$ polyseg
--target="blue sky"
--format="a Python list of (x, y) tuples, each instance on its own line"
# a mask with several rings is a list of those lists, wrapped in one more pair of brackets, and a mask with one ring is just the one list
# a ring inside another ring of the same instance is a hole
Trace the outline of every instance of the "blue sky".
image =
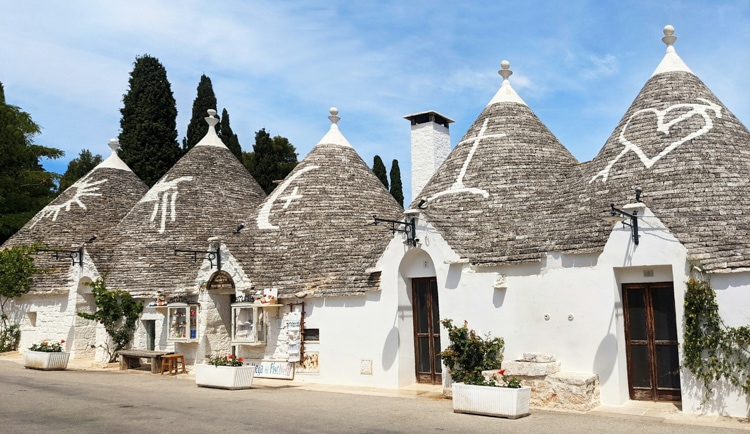
[(750, 125), (750, 2), (744, 0), (642, 1), (376, 1), (234, 1), (212, 2), (154, 0), (49, 2), (0, 0), (0, 82), (4, 83), (7, 102), (22, 107), (43, 129), (36, 143), (65, 150), (65, 158), (44, 163), (47, 169), (61, 173), (83, 148), (107, 157), (107, 141), (119, 134), (120, 111), (135, 57), (147, 53), (159, 59), (166, 69), (177, 104), (179, 141), (184, 137), (201, 73), (211, 77), (220, 110), (226, 108), (244, 151), (251, 150), (258, 129), (289, 138), (302, 159), (329, 129), (328, 108), (335, 105), (340, 111), (340, 130), (369, 165), (378, 153), (390, 168), (390, 160), (399, 159), (407, 202), (410, 197), (410, 128), (403, 115), (433, 109), (457, 121), (451, 125), (451, 141), (455, 146), (502, 83), (497, 71), (503, 58), (511, 62), (513, 88), (580, 162), (593, 159), (665, 53), (662, 28), (671, 23), (678, 38), (674, 48), (684, 61), (746, 126)]

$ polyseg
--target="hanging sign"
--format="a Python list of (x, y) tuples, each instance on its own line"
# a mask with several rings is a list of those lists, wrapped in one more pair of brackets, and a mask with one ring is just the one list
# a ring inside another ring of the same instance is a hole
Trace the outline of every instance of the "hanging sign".
[(294, 379), (295, 367), (294, 363), (291, 363), (287, 361), (263, 360), (255, 360), (250, 362), (251, 365), (255, 366), (254, 376), (260, 378), (266, 378), (287, 379), (291, 380)]
[(235, 289), (235, 285), (233, 280), (230, 274), (225, 271), (221, 270), (215, 272), (209, 279), (206, 286), (208, 291), (227, 292), (234, 293)]

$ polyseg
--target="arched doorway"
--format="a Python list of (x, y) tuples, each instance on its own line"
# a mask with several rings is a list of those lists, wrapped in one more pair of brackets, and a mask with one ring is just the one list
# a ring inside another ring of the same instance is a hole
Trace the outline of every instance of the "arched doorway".
[[(403, 366), (404, 370), (408, 369), (417, 383), (442, 384), (442, 366), (439, 354), (441, 350), (440, 334), (439, 293), (439, 287), (433, 262), (429, 254), (424, 250), (417, 248), (406, 253), (400, 265), (400, 272), (403, 286), (400, 304), (405, 314), (409, 314), (408, 321), (404, 321), (399, 325), (403, 352), (409, 351), (409, 347), (413, 347), (414, 358), (409, 362), (409, 366)], [(402, 357), (402, 361), (407, 362), (410, 358)], [(402, 375), (407, 375), (407, 371), (402, 371)]]

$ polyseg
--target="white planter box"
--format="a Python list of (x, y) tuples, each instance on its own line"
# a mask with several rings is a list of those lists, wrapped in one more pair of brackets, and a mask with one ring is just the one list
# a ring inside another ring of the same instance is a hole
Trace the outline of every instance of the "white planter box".
[(70, 353), (66, 352), (41, 352), (28, 350), (24, 352), (24, 366), (29, 369), (48, 370), (62, 370), (66, 369), (68, 362)]
[(203, 364), (195, 365), (196, 384), (199, 386), (228, 389), (241, 389), (250, 388), (253, 382), (255, 367), (251, 365), (238, 367), (224, 366), (218, 366)]
[(452, 395), (454, 412), (477, 414), (515, 419), (529, 414), (531, 387), (511, 388), (471, 385), (455, 382), (452, 386)]

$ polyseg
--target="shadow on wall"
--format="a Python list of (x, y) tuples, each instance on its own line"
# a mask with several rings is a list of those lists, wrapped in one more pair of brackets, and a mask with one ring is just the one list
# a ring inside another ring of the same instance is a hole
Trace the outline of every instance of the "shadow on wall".
[(618, 351), (617, 340), (614, 334), (610, 333), (603, 338), (599, 345), (595, 355), (593, 367), (593, 372), (599, 375), (600, 384), (605, 383), (609, 378), (614, 370), (617, 359)]
[(394, 364), (398, 355), (400, 343), (399, 340), (399, 329), (395, 326), (391, 328), (385, 339), (381, 363), (384, 371), (390, 369)]
[[(681, 390), (683, 401), (683, 411), (691, 412), (692, 409), (686, 409), (684, 405), (686, 396), (690, 397), (692, 401), (700, 403), (695, 410), (705, 413), (727, 415), (727, 405), (725, 399), (733, 390), (736, 394), (736, 388), (733, 388), (724, 381), (712, 384), (713, 389), (709, 399), (704, 402), (705, 396), (705, 389), (701, 381), (696, 378), (688, 369), (682, 369), (681, 372), (683, 389)], [(750, 415), (750, 408), (747, 413)], [(745, 400), (750, 400), (747, 396)]]
[(507, 290), (505, 289), (495, 289), (493, 292), (493, 304), (495, 308), (499, 308), (502, 307)]
[(445, 289), (456, 289), (460, 282), (462, 270), (464, 264), (451, 264), (449, 267), (445, 283)]

